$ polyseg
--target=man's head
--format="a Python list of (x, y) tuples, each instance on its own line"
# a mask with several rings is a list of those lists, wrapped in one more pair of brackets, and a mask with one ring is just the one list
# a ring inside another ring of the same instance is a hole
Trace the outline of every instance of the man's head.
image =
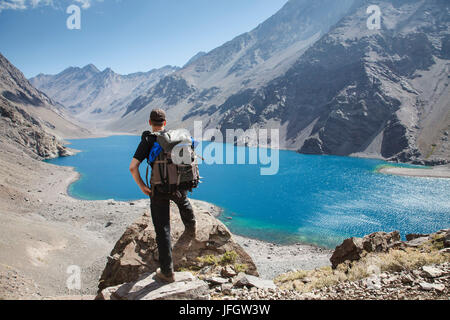
[(163, 130), (166, 125), (166, 116), (165, 112), (161, 109), (156, 109), (151, 112), (150, 117), (149, 123), (152, 128), (153, 131), (159, 131)]

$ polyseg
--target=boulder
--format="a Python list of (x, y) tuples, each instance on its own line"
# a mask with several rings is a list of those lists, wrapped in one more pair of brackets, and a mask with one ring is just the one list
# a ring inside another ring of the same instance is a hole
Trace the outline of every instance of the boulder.
[(376, 275), (373, 275), (368, 278), (362, 280), (362, 284), (369, 290), (381, 290), (382, 286), (380, 277)]
[(448, 231), (447, 229), (444, 239), (444, 248), (450, 248), (450, 229)]
[(387, 252), (392, 244), (396, 243), (400, 241), (400, 233), (397, 231), (389, 233), (383, 232), (379, 232), (373, 233), (364, 237), (362, 242), (363, 244), (363, 249), (368, 252)]
[(276, 286), (272, 280), (267, 280), (261, 279), (257, 277), (249, 275), (246, 274), (241, 272), (236, 277), (233, 281), (234, 288), (235, 287), (254, 287), (260, 289), (276, 289)]
[(346, 261), (356, 261), (360, 259), (363, 251), (370, 252), (387, 252), (392, 247), (401, 245), (400, 235), (398, 231), (395, 231), (390, 233), (380, 232), (373, 233), (362, 238), (351, 238), (347, 239), (339, 246), (335, 250), (330, 260), (334, 269), (340, 264)]
[(230, 266), (226, 266), (221, 269), (221, 275), (222, 277), (231, 278), (236, 276), (237, 274), (234, 269)]
[(406, 235), (406, 241), (411, 241), (418, 238), (424, 238), (430, 236), (427, 234), (410, 234)]
[(430, 278), (437, 278), (443, 275), (444, 273), (442, 270), (432, 266), (423, 266), (422, 269), (427, 277)]
[(430, 291), (435, 290), (439, 292), (441, 292), (445, 290), (445, 285), (441, 284), (437, 284), (424, 282), (420, 282), (422, 283), (419, 283), (420, 288), (425, 291)]
[[(171, 237), (173, 249), (173, 259), (175, 271), (184, 268), (201, 267), (202, 263), (196, 258), (207, 255), (214, 255), (219, 256), (232, 250), (237, 253), (236, 263), (247, 265), (247, 274), (258, 276), (257, 268), (249, 255), (236, 243), (227, 227), (209, 213), (198, 209), (194, 204), (194, 210), (197, 222), (197, 228), (195, 236), (184, 232), (184, 227), (176, 206), (172, 205), (171, 210)], [(157, 245), (155, 239), (156, 235), (150, 215), (147, 213), (126, 229), (124, 234), (116, 244), (109, 257), (105, 268), (100, 279), (99, 292), (106, 288), (135, 281), (144, 274), (155, 272), (159, 266)]]
[(408, 247), (414, 248), (417, 248), (421, 246), (430, 240), (431, 239), (427, 236), (425, 237), (423, 237), (415, 238), (404, 243)]
[(209, 287), (207, 283), (197, 279), (191, 274), (187, 272), (183, 272), (179, 273), (175, 273), (175, 282), (168, 284), (160, 280), (156, 277), (156, 273), (143, 275), (136, 281), (116, 286), (103, 289), (96, 298), (96, 300), (205, 300), (209, 299)]
[(351, 238), (344, 240), (342, 244), (336, 248), (330, 260), (334, 269), (340, 264), (346, 261), (352, 261), (359, 260), (363, 251), (363, 239), (359, 238)]
[(213, 285), (221, 285), (227, 283), (229, 283), (229, 280), (224, 278), (219, 277), (215, 277), (213, 276), (205, 279), (205, 281)]

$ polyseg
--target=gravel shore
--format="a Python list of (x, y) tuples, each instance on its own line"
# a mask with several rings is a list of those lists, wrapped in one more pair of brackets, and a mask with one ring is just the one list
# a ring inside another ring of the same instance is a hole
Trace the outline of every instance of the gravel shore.
[(450, 178), (450, 165), (444, 166), (438, 166), (430, 168), (409, 168), (389, 166), (385, 166), (380, 168), (378, 172), (385, 174), (391, 174), (396, 175), (413, 177), (432, 178)]
[(333, 251), (314, 246), (301, 244), (287, 245), (280, 245), (234, 235), (236, 242), (242, 246), (247, 253), (251, 256), (257, 267), (261, 278), (272, 280), (279, 275), (290, 271), (299, 270), (311, 270), (325, 266), (331, 266), (330, 259)]

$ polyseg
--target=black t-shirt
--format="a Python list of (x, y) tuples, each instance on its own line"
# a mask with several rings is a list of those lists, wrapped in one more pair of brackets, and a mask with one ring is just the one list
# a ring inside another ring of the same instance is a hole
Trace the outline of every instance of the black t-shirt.
[(145, 131), (142, 136), (141, 141), (134, 155), (134, 158), (138, 160), (140, 162), (142, 162), (149, 157), (150, 152), (153, 147), (154, 142), (156, 141), (156, 137), (151, 135), (150, 131)]

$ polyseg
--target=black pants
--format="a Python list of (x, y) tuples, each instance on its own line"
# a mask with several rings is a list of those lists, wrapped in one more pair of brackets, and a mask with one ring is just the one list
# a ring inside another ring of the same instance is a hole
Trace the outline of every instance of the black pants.
[(162, 272), (166, 274), (173, 272), (172, 250), (171, 241), (170, 218), (170, 201), (172, 201), (178, 206), (182, 221), (186, 227), (192, 227), (195, 223), (195, 219), (192, 207), (187, 197), (188, 191), (180, 191), (170, 194), (164, 194), (155, 190), (155, 191), (151, 198), (151, 214), (156, 234), (156, 238), (159, 254), (159, 260)]

